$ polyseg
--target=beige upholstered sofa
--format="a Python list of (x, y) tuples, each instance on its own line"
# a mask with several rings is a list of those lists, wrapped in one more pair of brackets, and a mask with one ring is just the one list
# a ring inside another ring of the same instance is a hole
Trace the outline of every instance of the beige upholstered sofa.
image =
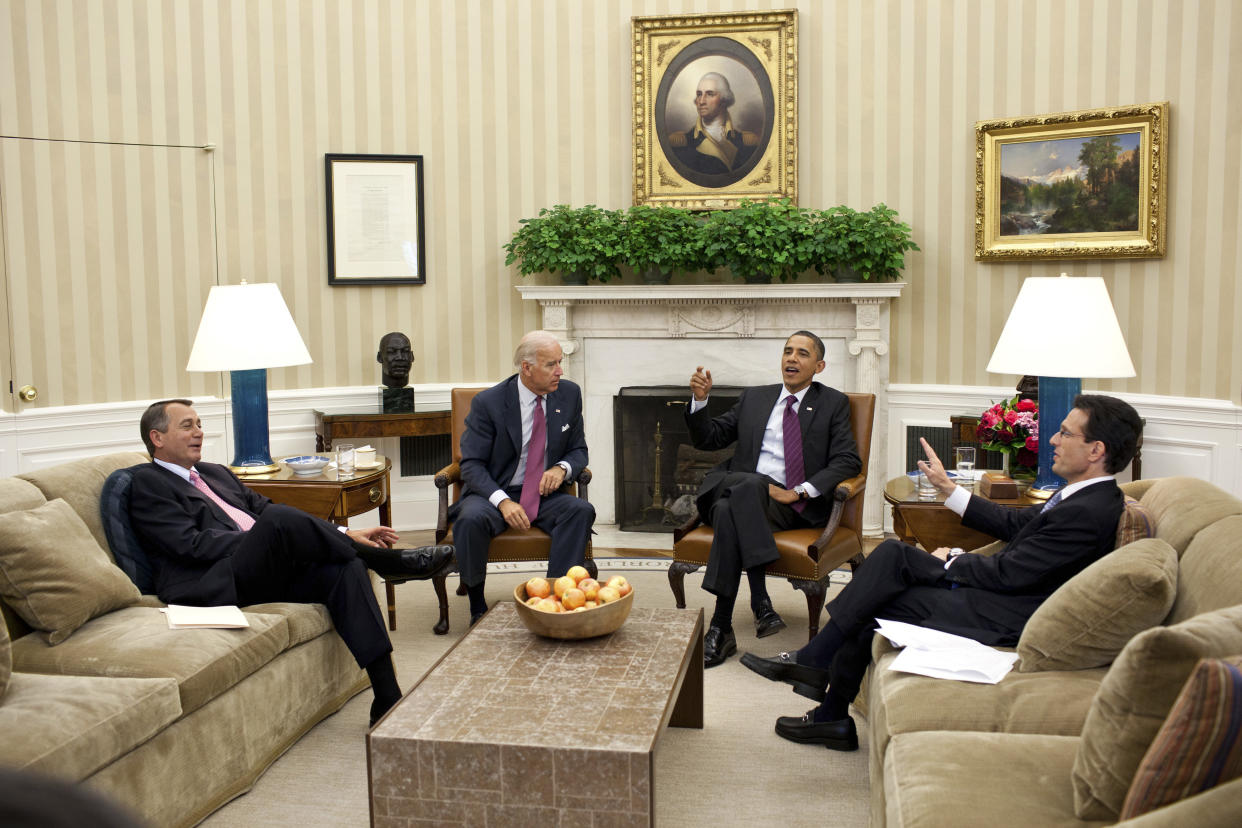
[[(865, 701), (869, 728), (873, 826), (1089, 826), (1117, 824), (1137, 770), (1199, 658), (1228, 658), (1242, 654), (1242, 501), (1203, 481), (1188, 477), (1130, 483), (1122, 488), (1140, 501), (1154, 523), (1155, 537), (1123, 546), (1066, 584), (1031, 619), (1017, 647), (1021, 657), (1014, 671), (996, 685), (941, 681), (886, 669), (896, 653), (883, 637), (876, 636)], [(1242, 779), (1234, 780), (1120, 823), (1125, 825), (1242, 826)], [(1143, 768), (1159, 767), (1155, 748)]]
[(0, 595), (5, 624), (0, 627), (0, 764), (82, 782), (160, 826), (191, 825), (248, 788), (279, 755), (315, 724), (367, 686), (366, 674), (357, 667), (321, 604), (266, 604), (245, 608), (251, 628), (239, 630), (169, 630), (157, 599), (142, 595), (110, 556), (99, 512), (100, 492), (111, 471), (147, 460), (144, 454), (126, 453), (91, 458), (0, 481)]

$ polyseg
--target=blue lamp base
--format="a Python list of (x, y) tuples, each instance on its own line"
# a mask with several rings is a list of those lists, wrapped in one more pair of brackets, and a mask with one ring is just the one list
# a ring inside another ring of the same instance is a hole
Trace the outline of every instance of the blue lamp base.
[(1060, 429), (1061, 424), (1072, 409), (1074, 399), (1081, 391), (1081, 378), (1046, 377), (1040, 376), (1038, 380), (1039, 406), (1039, 460), (1037, 477), (1032, 487), (1032, 492), (1039, 491), (1049, 493), (1064, 486), (1066, 481), (1052, 471), (1054, 449), (1050, 442), (1052, 435)]
[(268, 405), (266, 383), (266, 368), (231, 372), (233, 431), (235, 453), (233, 462), (229, 468), (237, 474), (257, 474), (278, 471), (280, 467), (272, 461), (269, 448)]

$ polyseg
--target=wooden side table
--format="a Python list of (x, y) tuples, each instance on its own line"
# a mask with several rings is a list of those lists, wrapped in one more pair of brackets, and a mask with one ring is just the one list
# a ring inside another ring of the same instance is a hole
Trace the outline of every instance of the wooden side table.
[[(381, 525), (391, 526), (390, 485), (391, 460), (378, 455), (376, 469), (360, 469), (352, 477), (339, 477), (335, 467), (327, 468), (317, 475), (296, 475), (283, 463), (279, 471), (268, 474), (245, 476), (240, 478), (248, 487), (276, 503), (291, 506), (342, 526), (347, 526), (350, 518), (378, 508)], [(389, 628), (395, 630), (395, 592), (393, 583), (385, 581)]]
[(333, 414), (315, 410), (316, 452), (330, 451), (334, 440), (345, 439), (449, 435), (451, 426), (451, 411), (436, 411), (398, 414), (366, 413)]
[[(993, 536), (962, 526), (960, 517), (944, 505), (944, 497), (938, 494), (934, 498), (922, 499), (918, 496), (914, 482), (905, 474), (888, 481), (884, 494), (885, 499), (892, 507), (894, 531), (902, 541), (918, 545), (929, 551), (942, 547), (957, 547), (970, 550), (994, 541)], [(995, 503), (1011, 508), (1024, 508), (1035, 505), (1041, 505), (1047, 501), (1022, 496), (1016, 499), (992, 499)], [(976, 488), (972, 495), (982, 496)]]

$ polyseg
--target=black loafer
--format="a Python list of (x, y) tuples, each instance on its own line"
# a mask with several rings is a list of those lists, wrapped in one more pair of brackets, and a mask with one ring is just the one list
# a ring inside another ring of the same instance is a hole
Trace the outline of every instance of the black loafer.
[(770, 599), (764, 599), (755, 613), (755, 628), (757, 638), (767, 637), (787, 627), (785, 623), (779, 614), (775, 612)]
[(825, 695), (829, 679), (829, 671), (822, 669), (797, 664), (793, 653), (783, 652), (773, 658), (765, 658), (749, 652), (742, 656), (741, 663), (749, 669), (770, 680), (783, 682), (791, 685), (796, 693), (812, 700), (822, 701)]
[(400, 550), (401, 566), (405, 576), (412, 579), (426, 579), (434, 576), (452, 560), (454, 549), (453, 545), (436, 545)]
[(855, 723), (849, 715), (839, 720), (824, 722), (813, 722), (814, 709), (801, 717), (778, 717), (775, 730), (778, 735), (788, 740), (805, 744), (820, 744), (831, 750), (846, 751), (856, 751), (859, 746)]
[(730, 656), (735, 654), (737, 650), (735, 635), (733, 631), (722, 632), (720, 628), (712, 625), (704, 635), (704, 668), (711, 668), (722, 663)]

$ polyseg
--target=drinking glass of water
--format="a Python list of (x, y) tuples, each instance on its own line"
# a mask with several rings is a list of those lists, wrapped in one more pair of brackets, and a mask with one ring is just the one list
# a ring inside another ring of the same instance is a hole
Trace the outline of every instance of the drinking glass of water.
[(957, 481), (958, 485), (969, 487), (973, 486), (974, 478), (975, 456), (976, 451), (974, 447), (958, 447), (955, 451)]

